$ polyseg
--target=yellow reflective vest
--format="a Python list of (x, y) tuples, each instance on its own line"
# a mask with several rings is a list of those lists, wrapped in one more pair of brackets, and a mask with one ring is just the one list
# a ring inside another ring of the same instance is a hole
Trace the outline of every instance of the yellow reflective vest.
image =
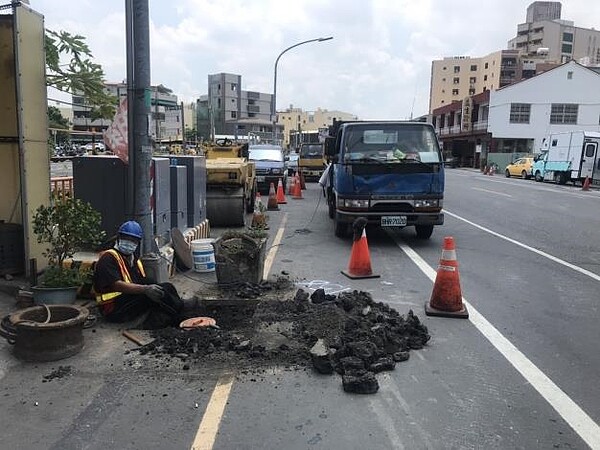
[[(127, 265), (121, 254), (114, 249), (109, 249), (102, 254), (108, 253), (116, 259), (121, 273), (122, 281), (128, 283), (132, 283), (132, 278)], [(96, 297), (96, 302), (100, 305), (107, 304), (113, 301), (114, 299), (123, 294), (120, 292), (113, 292), (109, 293), (99, 294)], [(146, 277), (142, 262), (138, 259), (137, 262), (138, 268), (143, 277)]]

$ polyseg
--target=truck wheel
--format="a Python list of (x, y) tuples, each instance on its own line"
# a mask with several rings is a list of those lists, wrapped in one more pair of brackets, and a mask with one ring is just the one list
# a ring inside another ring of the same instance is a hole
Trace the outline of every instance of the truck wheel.
[(328, 212), (329, 218), (334, 219), (335, 217), (335, 205), (334, 207), (335, 202), (335, 198), (332, 196), (328, 198)]
[(566, 184), (567, 180), (567, 176), (566, 172), (560, 172), (558, 176), (558, 184), (562, 185)]
[(417, 238), (422, 239), (429, 239), (431, 236), (433, 232), (434, 226), (432, 225), (416, 225), (415, 227)]
[(336, 217), (334, 220), (334, 233), (336, 237), (341, 238), (346, 238), (348, 235), (348, 231), (349, 227), (347, 223), (341, 221)]
[(535, 172), (535, 181), (538, 182), (542, 182), (543, 180), (543, 178), (540, 171), (539, 170)]

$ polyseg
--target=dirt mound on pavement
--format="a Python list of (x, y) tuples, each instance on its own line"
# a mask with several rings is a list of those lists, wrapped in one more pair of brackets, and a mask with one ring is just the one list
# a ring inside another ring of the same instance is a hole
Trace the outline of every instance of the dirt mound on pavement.
[[(158, 356), (167, 355), (179, 358), (186, 362), (185, 369), (196, 361), (206, 365), (209, 361), (231, 363), (242, 370), (260, 369), (270, 366), (283, 366), (287, 368), (300, 368), (312, 366), (321, 373), (340, 373), (346, 392), (373, 393), (379, 388), (374, 374), (384, 370), (393, 370), (396, 362), (408, 360), (410, 349), (421, 349), (431, 339), (428, 331), (411, 309), (405, 317), (384, 303), (374, 301), (368, 292), (356, 291), (342, 293), (336, 296), (328, 295), (321, 289), (310, 295), (300, 288), (292, 299), (249, 300), (247, 304), (215, 308), (210, 312), (221, 329), (207, 328), (188, 330), (170, 328), (153, 331), (154, 341), (140, 348), (140, 353)], [(208, 311), (198, 311), (199, 316)]]

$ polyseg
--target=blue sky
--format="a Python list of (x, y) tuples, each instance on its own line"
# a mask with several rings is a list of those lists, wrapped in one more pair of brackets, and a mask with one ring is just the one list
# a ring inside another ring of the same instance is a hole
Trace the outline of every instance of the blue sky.
[[(532, 2), (515, 0), (461, 0), (450, 2), (443, 0), (296, 0), (292, 2), (273, 0), (150, 0), (152, 83), (168, 86), (184, 101), (190, 101), (207, 92), (207, 74), (225, 72), (242, 74), (242, 89), (272, 92), (274, 61), (283, 49), (298, 42), (324, 36), (333, 36), (334, 40), (300, 46), (285, 54), (278, 64), (277, 101), (278, 110), (292, 105), (308, 110), (319, 108), (345, 111), (366, 119), (402, 119), (427, 113), (431, 61), (446, 56), (466, 55), (479, 56), (505, 48), (507, 41), (515, 36), (517, 24), (525, 21), (526, 8)], [(125, 45), (125, 0), (30, 0), (31, 7), (44, 15), (46, 28), (85, 35), (97, 62), (103, 66), (108, 81), (120, 81), (126, 78)], [(600, 3), (587, 0), (562, 1), (562, 19), (573, 20), (579, 27), (600, 27)]]

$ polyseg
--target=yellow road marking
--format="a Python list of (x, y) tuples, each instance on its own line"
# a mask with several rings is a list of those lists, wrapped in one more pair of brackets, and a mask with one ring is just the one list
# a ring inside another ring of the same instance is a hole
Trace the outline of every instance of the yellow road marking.
[(223, 376), (219, 379), (210, 399), (191, 448), (193, 450), (212, 450), (220, 424), (234, 380), (234, 377), (231, 373)]
[(287, 213), (285, 213), (283, 217), (279, 228), (274, 239), (272, 247), (271, 247), (265, 260), (265, 263), (263, 275), (263, 279), (267, 279), (275, 257), (277, 251), (283, 237), (284, 230), (287, 220)]
[[(212, 450), (232, 387), (235, 378), (233, 374), (225, 374), (219, 378), (210, 399), (191, 447), (191, 450)], [(287, 212), (282, 219), (280, 226), (274, 239), (273, 244), (265, 260), (264, 274), (264, 278), (267, 278), (275, 258), (276, 253), (283, 237), (284, 229), (287, 219)]]

